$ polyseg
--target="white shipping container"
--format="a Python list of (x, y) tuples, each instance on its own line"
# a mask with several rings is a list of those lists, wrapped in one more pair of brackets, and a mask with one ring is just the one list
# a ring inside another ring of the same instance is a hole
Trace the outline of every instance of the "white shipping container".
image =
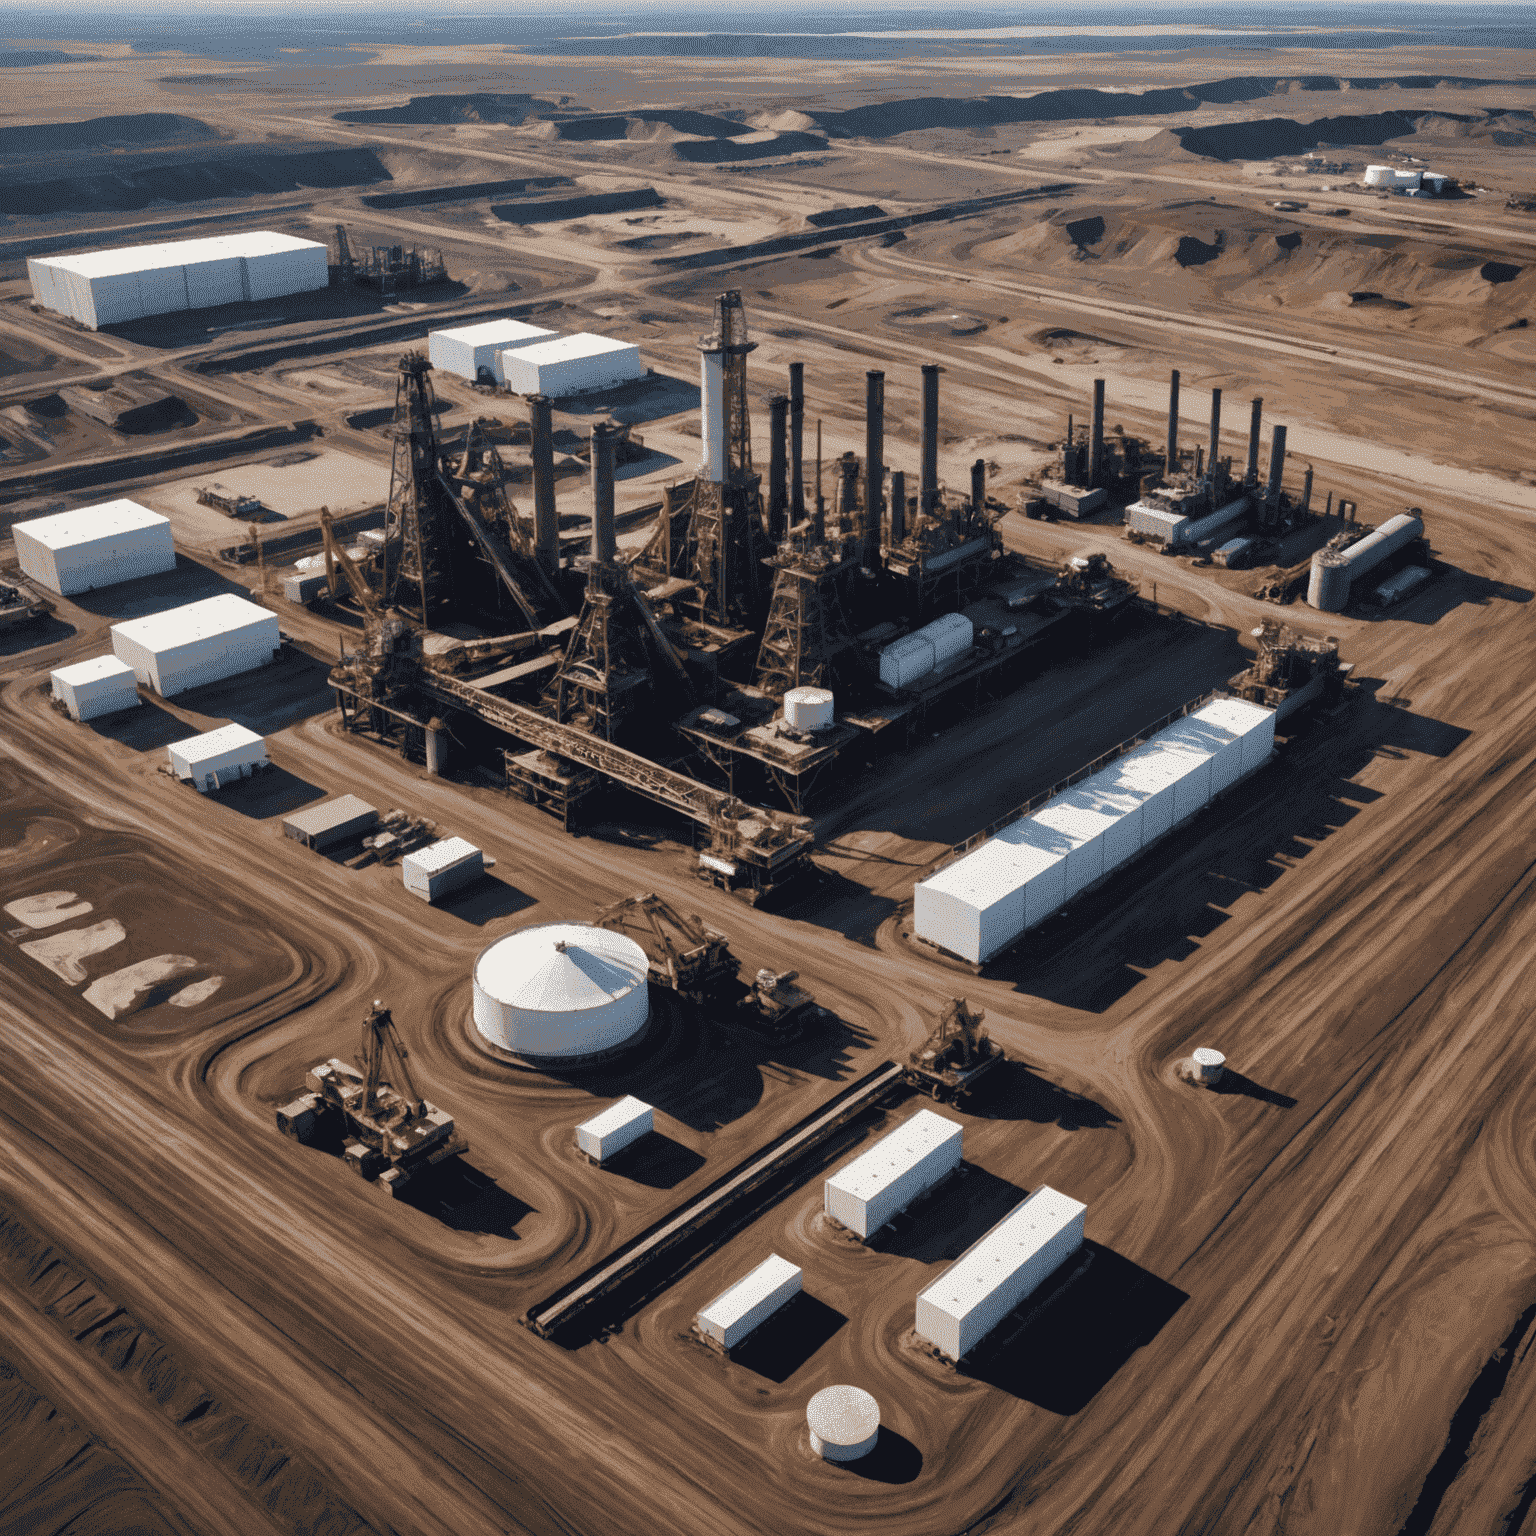
[(580, 1125), (575, 1129), (578, 1149), (598, 1164), (653, 1131), (654, 1127), (654, 1108), (633, 1096), (626, 1096)]
[(515, 351), (533, 343), (556, 338), (558, 333), (549, 329), (509, 318), (501, 318), (472, 325), (432, 331), (428, 337), (428, 355), (433, 367), (473, 382), (477, 380), (482, 368), (490, 371), (498, 383), (505, 383), (505, 370), (502, 358), (503, 351)]
[(1116, 762), (1109, 771), (1114, 774), (1114, 786), (1142, 795), (1142, 845), (1147, 846), (1170, 830), (1174, 822), (1175, 785), (1184, 765), (1165, 751), (1156, 739), (1134, 749)]
[(1275, 712), (1267, 707), (1237, 698), (1222, 698), (1205, 705), (1191, 717), (1211, 722), (1231, 731), (1239, 740), (1241, 747), (1241, 772), (1245, 774), (1267, 762), (1274, 749)]
[(64, 703), (72, 719), (84, 721), (140, 705), (142, 701), (137, 692), (137, 679), (132, 669), (113, 655), (105, 655), (54, 670), (50, 676), (53, 697)]
[(1209, 716), (1202, 709), (1185, 718), (1184, 724), (1186, 731), (1204, 736), (1210, 744), (1209, 776), (1209, 797), (1213, 798), (1234, 783), (1242, 774), (1242, 746), (1239, 734), (1224, 724), (1218, 716)]
[(1094, 811), (1113, 819), (1103, 832), (1103, 869), (1106, 874), (1135, 857), (1142, 847), (1142, 820), (1143, 794), (1116, 779), (1112, 768), (1094, 775), (1078, 784), (1076, 791)]
[(170, 521), (130, 500), (122, 499), (15, 524), (12, 530), (21, 571), (58, 595), (67, 596), (174, 569), (176, 561)]
[(461, 837), (451, 837), (436, 842), (405, 856), (401, 863), (404, 888), (430, 902), (472, 883), (485, 872), (482, 851)]
[(998, 1324), (1083, 1246), (1085, 1204), (1043, 1185), (968, 1250), (916, 1298), (915, 1331), (952, 1360), (961, 1360)]
[(115, 655), (133, 667), (140, 681), (165, 697), (265, 665), (272, 660), (280, 644), (277, 617), (250, 601), (228, 593), (111, 627)]
[(992, 841), (914, 886), (914, 930), (918, 936), (974, 964), (983, 963), (1011, 943), (1026, 926), (1025, 892), (1015, 851)]
[(503, 355), (502, 362), (506, 386), (515, 394), (541, 393), (553, 398), (604, 388), (645, 376), (645, 369), (636, 346), (587, 332), (531, 344)]
[(1023, 927), (1032, 927), (1045, 920), (1067, 901), (1067, 858), (1070, 848), (1068, 840), (1059, 832), (1041, 825), (1033, 818), (1026, 818), (1002, 830), (991, 842), (1012, 849), (1012, 866), (1024, 897)]
[(269, 759), (264, 738), (243, 726), (233, 723), (171, 745), (167, 749), (172, 772), (179, 780), (192, 783), (201, 794), (250, 776), (256, 768), (267, 766)]
[(926, 637), (919, 633), (903, 637), (882, 649), (879, 660), (879, 676), (882, 683), (890, 687), (906, 687), (931, 671), (935, 665), (933, 645)]
[(802, 1290), (802, 1270), (775, 1253), (696, 1314), (695, 1326), (704, 1337), (724, 1349), (733, 1348)]
[(824, 1182), (824, 1212), (861, 1238), (868, 1238), (961, 1165), (963, 1126), (925, 1108), (914, 1115)]
[(1056, 796), (1030, 819), (1033, 824), (1059, 834), (1066, 843), (1065, 874), (1065, 899), (1069, 900), (1101, 877), (1104, 871), (1103, 834), (1116, 818), (1094, 808), (1091, 801), (1074, 787)]

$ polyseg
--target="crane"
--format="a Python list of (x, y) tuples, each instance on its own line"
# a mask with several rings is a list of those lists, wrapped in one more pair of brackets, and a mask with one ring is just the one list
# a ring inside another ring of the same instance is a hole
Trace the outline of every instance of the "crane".
[(378, 601), (369, 584), (340, 543), (335, 534), (333, 520), (328, 507), (322, 506), (319, 516), (322, 533), (325, 564), (328, 588), (333, 602), (339, 595), (336, 579), (338, 566), (355, 598), (369, 618), (380, 617)]

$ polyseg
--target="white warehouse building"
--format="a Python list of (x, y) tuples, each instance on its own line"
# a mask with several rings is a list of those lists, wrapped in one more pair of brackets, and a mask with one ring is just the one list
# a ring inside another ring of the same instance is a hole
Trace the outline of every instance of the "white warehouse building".
[(63, 597), (173, 570), (176, 562), (170, 520), (130, 500), (121, 499), (14, 524), (13, 531), (18, 562), (23, 573)]
[(802, 1291), (803, 1279), (801, 1268), (773, 1253), (752, 1271), (711, 1302), (696, 1315), (695, 1326), (707, 1341), (722, 1349), (729, 1350), (739, 1344), (756, 1328)]
[(273, 298), (325, 288), (329, 282), (328, 250), (324, 244), (268, 230), (44, 258), (28, 258), (28, 273), (35, 301), (92, 329), (163, 314)]
[(505, 351), (515, 351), (532, 344), (557, 338), (558, 332), (507, 317), (467, 326), (433, 331), (428, 336), (428, 355), (433, 367), (475, 383), (482, 370), (490, 372), (498, 384), (506, 383), (502, 356)]
[(1168, 726), (1104, 769), (1055, 796), (1037, 810), (914, 887), (914, 932), (918, 938), (974, 964), (984, 963), (1093, 884), (1114, 871), (1270, 757), (1274, 739), (1274, 711), (1240, 699), (1220, 697)]
[(177, 779), (191, 784), (201, 793), (208, 793), (243, 778), (250, 777), (254, 770), (270, 766), (264, 737), (242, 725), (232, 723), (171, 745), (167, 749), (172, 773)]
[(644, 377), (645, 371), (637, 346), (587, 332), (530, 344), (502, 354), (502, 378), (510, 391), (520, 394), (540, 393), (555, 398), (604, 388)]
[(1043, 1185), (973, 1245), (916, 1298), (915, 1332), (954, 1362), (960, 1360), (1083, 1245), (1086, 1204)]
[(281, 643), (276, 616), (256, 604), (233, 594), (223, 594), (111, 627), (115, 655), (134, 669), (139, 681), (165, 697), (270, 664)]
[(84, 721), (140, 705), (142, 701), (137, 692), (137, 679), (132, 668), (113, 655), (104, 655), (54, 670), (50, 675), (53, 698), (63, 702), (71, 718), (77, 721)]
[(824, 1182), (824, 1213), (865, 1240), (960, 1166), (964, 1127), (929, 1110), (922, 1109)]

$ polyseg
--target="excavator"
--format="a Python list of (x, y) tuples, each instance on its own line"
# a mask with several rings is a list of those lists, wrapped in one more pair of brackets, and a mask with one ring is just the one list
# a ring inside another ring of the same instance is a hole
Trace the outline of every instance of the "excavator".
[(780, 1040), (792, 1038), (814, 1017), (825, 1015), (810, 993), (796, 985), (798, 973), (758, 969), (750, 983), (741, 980), (739, 961), (732, 955), (727, 937), (708, 927), (697, 914), (683, 915), (656, 894), (627, 897), (598, 911), (594, 925), (622, 932), (628, 928), (647, 951), (651, 982), (675, 992), (681, 999), (719, 1019), (735, 1021)]
[[(453, 1118), (418, 1095), (407, 1065), (408, 1052), (399, 1037), (390, 1010), (376, 999), (363, 1024), (361, 1044), (355, 1066), (334, 1057), (315, 1065), (306, 1076), (306, 1092), (276, 1111), (277, 1129), (303, 1144), (311, 1144), (329, 1132), (341, 1132), (344, 1160), (365, 1180), (375, 1181), (393, 1198), (421, 1170), (468, 1150), (468, 1141), (456, 1133)], [(391, 1081), (382, 1076), (389, 1058), (395, 1064)]]
[(911, 1054), (903, 1069), (906, 1080), (914, 1087), (929, 1094), (933, 1099), (953, 1102), (973, 1092), (977, 1082), (1007, 1059), (1005, 1053), (984, 1028), (985, 1011), (971, 1009), (965, 998), (952, 998), (926, 1042)]

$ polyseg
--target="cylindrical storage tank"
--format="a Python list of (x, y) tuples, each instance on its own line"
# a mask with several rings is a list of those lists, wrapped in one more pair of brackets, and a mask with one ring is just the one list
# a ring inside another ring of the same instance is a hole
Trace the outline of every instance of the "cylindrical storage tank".
[(1342, 555), (1336, 551), (1322, 550), (1313, 555), (1307, 598), (1308, 605), (1325, 612), (1340, 612), (1347, 606), (1351, 584), (1351, 572)]
[(1192, 1061), (1196, 1080), (1204, 1084), (1213, 1085), (1221, 1081), (1225, 1071), (1225, 1058), (1223, 1052), (1207, 1047), (1195, 1048), (1192, 1054)]
[(1352, 579), (1370, 569), (1392, 554), (1423, 535), (1424, 524), (1421, 518), (1411, 514), (1398, 514), (1342, 553), (1343, 559), (1349, 568)]
[(834, 718), (834, 694), (829, 690), (807, 686), (789, 689), (784, 696), (784, 711), (786, 720), (792, 727), (802, 730), (817, 730), (832, 725)]
[(836, 1385), (821, 1390), (812, 1397), (807, 1407), (807, 1420), (812, 1450), (826, 1461), (849, 1462), (865, 1456), (874, 1449), (879, 1437), (880, 1417), (877, 1400), (867, 1391), (848, 1385)]
[(607, 1055), (631, 1040), (643, 1029), (649, 1017), (648, 960), (643, 948), (627, 935), (578, 923), (551, 923), (528, 928), (496, 940), (478, 955), (473, 972), (473, 1021), (487, 1043), (534, 1063), (565, 1064)]

